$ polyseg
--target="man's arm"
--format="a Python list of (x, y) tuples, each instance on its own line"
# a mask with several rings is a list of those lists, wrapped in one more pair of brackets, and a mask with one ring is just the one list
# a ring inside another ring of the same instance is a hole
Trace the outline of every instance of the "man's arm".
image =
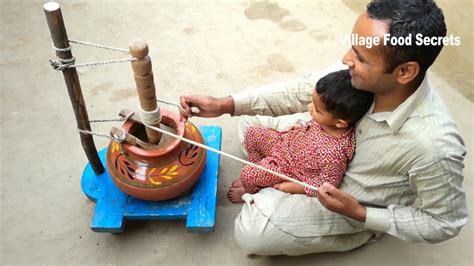
[[(180, 103), (182, 108), (181, 115), (188, 118), (192, 116), (209, 117), (217, 117), (224, 114), (237, 115), (261, 115), (276, 116), (285, 115), (307, 111), (307, 106), (311, 101), (311, 97), (316, 81), (310, 78), (311, 74), (305, 77), (285, 82), (273, 83), (258, 87), (251, 87), (242, 92), (236, 93), (226, 97), (216, 98), (209, 96), (196, 95), (180, 96)], [(193, 112), (192, 107), (198, 108), (200, 112)]]
[(242, 92), (236, 93), (231, 95), (235, 104), (234, 115), (255, 115), (276, 116), (287, 115), (307, 111), (307, 106), (311, 101), (311, 96), (317, 81), (316, 75), (310, 74), (301, 78), (283, 82), (273, 83), (258, 87), (251, 87)]
[[(180, 97), (180, 103), (182, 108), (180, 110), (180, 114), (184, 117), (188, 118), (192, 116), (208, 117), (216, 117), (220, 116), (224, 114), (234, 115), (234, 108), (235, 104), (233, 98), (230, 96), (219, 98), (209, 96), (195, 95), (184, 95)], [(194, 107), (195, 107), (200, 111), (195, 113)]]
[[(284, 82), (278, 82), (256, 87), (251, 87), (242, 92), (232, 94), (226, 97), (216, 98), (208, 96), (196, 95), (185, 95), (180, 97), (180, 101), (182, 109), (181, 115), (188, 118), (192, 116), (209, 117), (216, 117), (225, 114), (229, 114), (234, 116), (243, 115), (258, 115), (277, 116), (290, 114), (307, 111), (307, 106), (311, 101), (311, 95), (319, 78), (330, 72), (346, 68), (339, 62), (331, 65), (327, 68), (321, 71), (310, 73), (300, 78)], [(193, 113), (191, 107), (199, 108), (199, 112)]]
[(318, 198), (324, 206), (330, 210), (362, 222), (365, 228), (390, 234), (404, 240), (415, 242), (427, 242), (434, 243), (444, 241), (457, 235), (462, 227), (467, 221), (467, 211), (465, 195), (461, 188), (463, 179), (462, 173), (463, 163), (463, 154), (454, 154), (435, 161), (416, 166), (410, 174), (410, 186), (418, 196), (419, 206), (390, 205), (384, 208), (365, 207), (350, 195), (328, 184), (323, 186), (317, 193)]

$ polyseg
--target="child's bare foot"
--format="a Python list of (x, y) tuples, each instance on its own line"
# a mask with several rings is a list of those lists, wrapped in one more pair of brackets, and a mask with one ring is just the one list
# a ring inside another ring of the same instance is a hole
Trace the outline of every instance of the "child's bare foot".
[(238, 188), (243, 187), (242, 179), (241, 178), (237, 178), (232, 182), (231, 187), (234, 188)]
[(231, 187), (227, 193), (228, 200), (234, 203), (241, 203), (245, 202), (242, 199), (242, 195), (245, 194), (245, 190), (243, 186), (241, 187)]

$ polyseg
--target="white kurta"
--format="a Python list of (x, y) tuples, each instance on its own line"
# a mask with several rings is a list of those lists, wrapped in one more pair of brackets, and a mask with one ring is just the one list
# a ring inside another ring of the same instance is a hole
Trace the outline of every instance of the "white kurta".
[[(455, 236), (467, 221), (466, 197), (462, 189), (465, 150), (463, 141), (445, 105), (425, 77), (418, 90), (392, 112), (372, 114), (372, 107), (356, 126), (356, 152), (342, 182), (341, 189), (351, 194), (367, 207), (366, 223), (361, 223), (331, 212), (324, 208), (317, 199), (299, 195), (292, 195), (268, 188), (254, 195), (244, 194), (244, 207), (235, 222), (235, 235), (238, 243), (249, 254), (273, 255), (280, 254), (297, 255), (320, 252), (350, 250), (366, 243), (375, 232), (387, 233), (404, 240), (416, 242), (439, 242)], [(254, 88), (232, 95), (235, 103), (235, 115), (242, 115), (240, 127), (241, 140), (244, 127), (255, 124), (273, 127), (280, 130), (310, 118), (306, 112), (306, 105), (311, 101), (311, 94), (318, 79), (335, 68), (307, 75), (301, 79)]]

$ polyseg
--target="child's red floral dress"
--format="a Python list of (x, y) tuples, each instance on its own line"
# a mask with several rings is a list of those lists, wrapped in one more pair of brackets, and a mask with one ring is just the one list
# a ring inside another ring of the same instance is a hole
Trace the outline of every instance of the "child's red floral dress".
[[(274, 129), (258, 126), (249, 127), (246, 131), (244, 141), (244, 146), (247, 151), (249, 160), (254, 163), (314, 186), (319, 187), (323, 182), (328, 182), (338, 187), (342, 180), (344, 173), (354, 154), (355, 146), (355, 137), (353, 127), (340, 136), (332, 136), (324, 132), (320, 125), (313, 120), (301, 126), (295, 126), (286, 131), (278, 131)], [(271, 187), (275, 184), (288, 181), (269, 173), (246, 165), (241, 171), (241, 178), (246, 192), (255, 193), (265, 187)], [(306, 195), (315, 197), (315, 191), (305, 188)]]

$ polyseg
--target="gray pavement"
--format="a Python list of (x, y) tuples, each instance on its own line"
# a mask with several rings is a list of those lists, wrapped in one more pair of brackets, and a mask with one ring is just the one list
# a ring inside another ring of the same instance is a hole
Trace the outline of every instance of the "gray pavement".
[[(125, 232), (119, 235), (95, 233), (90, 230), (89, 225), (95, 204), (84, 196), (80, 187), (80, 179), (87, 160), (81, 147), (62, 74), (51, 69), (47, 60), (53, 58), (50, 37), (42, 7), (43, 1), (2, 1), (0, 8), (0, 35), (2, 45), (0, 67), (0, 150), (1, 189), (0, 198), (0, 264), (95, 264), (102, 263), (125, 264), (202, 265), (420, 265), (473, 265), (473, 241), (472, 218), (456, 238), (436, 245), (408, 243), (386, 235), (377, 243), (348, 252), (317, 254), (295, 257), (288, 256), (248, 258), (239, 249), (233, 237), (233, 222), (241, 207), (227, 202), (225, 192), (233, 179), (238, 176), (241, 165), (227, 158), (221, 160), (216, 226), (215, 232), (201, 235), (186, 232), (184, 221), (135, 221), (127, 223)], [(180, 94), (205, 94), (223, 96), (260, 84), (287, 80), (324, 67), (342, 58), (348, 47), (341, 44), (338, 34), (349, 33), (358, 14), (340, 1), (284, 1), (259, 3), (226, 1), (83, 1), (60, 1), (65, 22), (70, 38), (125, 48), (132, 39), (141, 38), (148, 40), (158, 96), (176, 102)], [(130, 65), (126, 63), (78, 70), (90, 119), (115, 117), (122, 108), (135, 109), (138, 103)], [(464, 187), (470, 204), (473, 196), (473, 103), (455, 89), (452, 84), (472, 84), (472, 52), (461, 59), (467, 62), (466, 79), (457, 79), (455, 83), (437, 67), (431, 75), (436, 86), (452, 113), (466, 142), (467, 150)], [(198, 125), (219, 125), (223, 127), (223, 151), (243, 157), (238, 144), (236, 130), (237, 118), (227, 116), (214, 119), (191, 119)], [(86, 62), (122, 58), (123, 54), (75, 45), (73, 50), (78, 62)], [(94, 131), (109, 132), (110, 124), (93, 125)], [(94, 138), (99, 150), (107, 145), (107, 139)], [(467, 30), (458, 34), (473, 37)], [(472, 42), (463, 42), (467, 46), (472, 50)], [(471, 203), (468, 210), (473, 213)]]

